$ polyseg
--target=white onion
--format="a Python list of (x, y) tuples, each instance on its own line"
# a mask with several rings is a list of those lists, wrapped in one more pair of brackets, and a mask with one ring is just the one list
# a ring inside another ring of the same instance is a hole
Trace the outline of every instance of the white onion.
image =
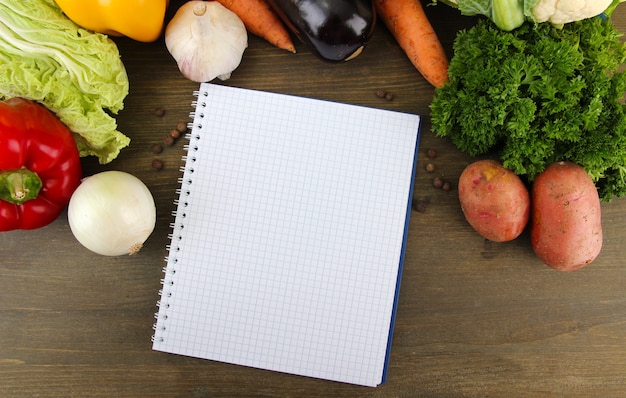
[(156, 209), (153, 197), (146, 185), (138, 178), (131, 174), (119, 171), (106, 171), (85, 178), (73, 194), (68, 205), (68, 219), (71, 231), (77, 240), (86, 248), (101, 255), (114, 256), (137, 253), (154, 230), (156, 222)]

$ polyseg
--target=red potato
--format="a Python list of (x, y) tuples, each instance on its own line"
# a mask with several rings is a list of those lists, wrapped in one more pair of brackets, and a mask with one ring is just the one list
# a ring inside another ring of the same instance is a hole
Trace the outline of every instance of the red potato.
[(583, 167), (571, 162), (558, 162), (550, 165), (535, 179), (531, 192), (532, 205), (531, 214), (531, 240), (534, 251), (545, 264), (560, 271), (572, 271), (583, 267), (594, 261), (601, 251), (603, 240), (600, 199), (595, 185)]
[(518, 176), (510, 170), (502, 166), (499, 162), (491, 160), (481, 160), (470, 164), (465, 168), (460, 177), (458, 186), (459, 198), (462, 210), (467, 221), (480, 235), (489, 240), (497, 242), (503, 242), (510, 241), (518, 237), (524, 230), (529, 220), (530, 212), (530, 196), (527, 188)]

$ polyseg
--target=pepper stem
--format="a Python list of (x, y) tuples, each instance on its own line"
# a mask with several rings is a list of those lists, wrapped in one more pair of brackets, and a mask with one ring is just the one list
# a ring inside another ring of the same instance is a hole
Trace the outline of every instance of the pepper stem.
[(41, 179), (37, 174), (25, 168), (20, 169), (0, 172), (0, 199), (18, 205), (37, 197), (43, 185)]

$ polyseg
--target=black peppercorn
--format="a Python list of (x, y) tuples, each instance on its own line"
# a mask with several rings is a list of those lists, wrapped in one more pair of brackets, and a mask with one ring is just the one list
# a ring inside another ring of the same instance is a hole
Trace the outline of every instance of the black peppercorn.
[(174, 145), (175, 141), (174, 137), (171, 136), (171, 134), (169, 134), (164, 137), (163, 141), (165, 145), (170, 146)]
[(175, 139), (178, 139), (181, 135), (181, 131), (180, 131), (177, 129), (172, 129), (170, 132), (170, 136)]
[(420, 213), (425, 213), (427, 209), (428, 202), (425, 200), (420, 200), (414, 199), (412, 202), (412, 209)]
[(163, 161), (159, 159), (153, 159), (152, 164), (152, 168), (156, 170), (159, 170), (163, 169), (164, 165)]
[(176, 129), (181, 133), (185, 133), (187, 130), (187, 126), (185, 122), (181, 121), (177, 123)]
[(444, 184), (444, 181), (439, 177), (435, 177), (432, 182), (434, 187), (438, 188), (442, 188)]
[(155, 144), (151, 145), (151, 151), (155, 154), (159, 154), (163, 151), (163, 147), (159, 144)]

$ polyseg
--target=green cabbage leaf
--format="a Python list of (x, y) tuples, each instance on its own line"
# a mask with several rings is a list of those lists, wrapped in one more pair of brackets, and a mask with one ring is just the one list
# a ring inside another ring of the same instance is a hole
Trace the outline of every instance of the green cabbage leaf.
[(129, 90), (129, 81), (116, 44), (105, 35), (82, 29), (64, 15), (53, 0), (3, 0), (0, 4), (0, 98), (21, 97), (40, 102), (53, 112), (73, 132), (81, 156), (95, 155), (101, 164), (108, 163), (117, 157), (121, 149), (130, 144), (130, 139), (117, 130), (117, 122), (113, 116), (123, 109), (125, 99)]

